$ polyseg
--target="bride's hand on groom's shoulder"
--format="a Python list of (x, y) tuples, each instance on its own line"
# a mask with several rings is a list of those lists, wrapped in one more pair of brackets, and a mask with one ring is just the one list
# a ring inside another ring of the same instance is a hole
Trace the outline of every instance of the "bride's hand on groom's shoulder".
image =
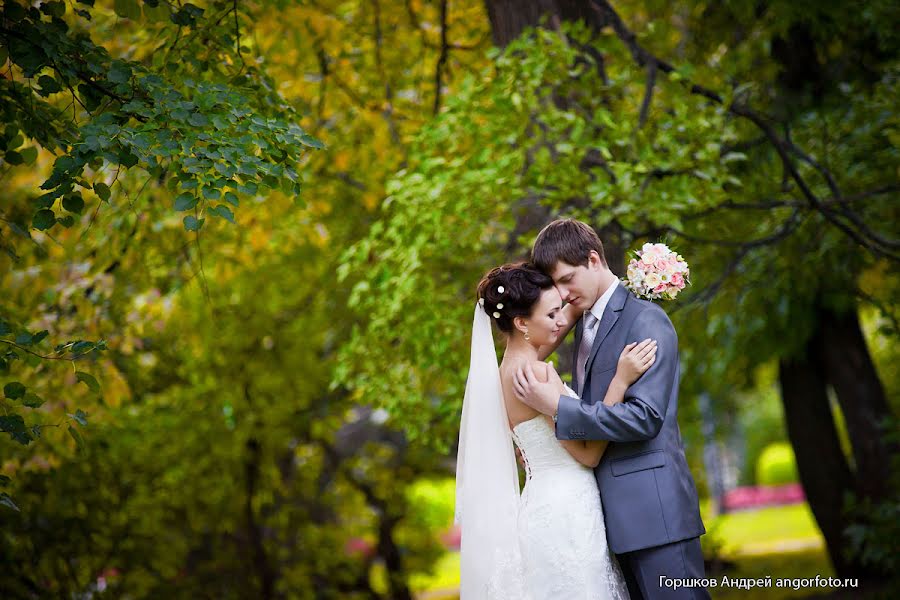
[(618, 360), (615, 378), (627, 387), (639, 379), (655, 362), (657, 349), (657, 341), (647, 337), (644, 341), (630, 343), (623, 349)]

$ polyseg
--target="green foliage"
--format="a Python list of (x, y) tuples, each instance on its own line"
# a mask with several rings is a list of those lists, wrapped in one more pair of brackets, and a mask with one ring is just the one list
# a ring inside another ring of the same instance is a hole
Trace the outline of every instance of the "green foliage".
[[(225, 85), (183, 80), (180, 91), (162, 78), (136, 66), (130, 95), (133, 99), (122, 106), (120, 115), (105, 113), (82, 127), (70, 153), (56, 161), (51, 177), (42, 187), (49, 190), (47, 201), (68, 194), (77, 184), (87, 190), (95, 187), (81, 180), (85, 166), (91, 165), (93, 170), (114, 166), (145, 169), (153, 178), (171, 174), (167, 186), (172, 192), (181, 191), (182, 197), (194, 198), (193, 209), (200, 200), (200, 211), (207, 207), (206, 201), (218, 199), (222, 193), (266, 192), (273, 187), (292, 194), (299, 193), (300, 186), (295, 166), (304, 154), (303, 129), (279, 118), (259, 116), (259, 107), (252, 104), (243, 89)], [(198, 200), (190, 190), (203, 190)], [(175, 210), (186, 210), (183, 204)], [(130, 118), (123, 125), (122, 117)]]
[[(440, 549), (432, 534), (449, 516), (450, 484), (421, 484), (446, 476), (445, 456), (421, 441), (448, 449), (455, 438), (476, 281), (487, 268), (525, 253), (535, 228), (557, 213), (620, 229), (623, 244), (673, 235), (691, 263), (697, 293), (729, 268), (734, 243), (772, 234), (791, 213), (792, 205), (765, 211), (719, 211), (728, 202), (798, 201), (770, 147), (756, 143), (757, 131), (691, 91), (688, 77), (718, 89), (725, 99), (748, 99), (769, 109), (796, 142), (833, 168), (848, 199), (877, 231), (890, 236), (897, 209), (874, 190), (894, 183), (896, 160), (896, 76), (882, 67), (896, 35), (882, 27), (869, 37), (866, 23), (889, 23), (887, 3), (842, 10), (839, 27), (827, 27), (834, 4), (811, 12), (818, 52), (836, 63), (859, 54), (853, 40), (878, 39), (880, 54), (858, 62), (880, 70), (872, 78), (849, 76), (819, 104), (780, 97), (769, 84), (779, 73), (769, 48), (802, 14), (781, 1), (753, 11), (731, 2), (688, 9), (680, 3), (629, 4), (628, 22), (641, 23), (640, 41), (681, 62), (676, 75), (659, 74), (645, 124), (638, 126), (647, 74), (618, 42), (573, 27), (560, 35), (536, 31), (506, 52), (484, 56), (491, 34), (483, 3), (452, 3), (442, 50), (439, 3), (181, 3), (127, 0), (74, 4), (5, 2), (0, 34), (0, 155), (5, 204), (0, 210), (0, 385), (17, 383), (1, 398), (0, 443), (5, 475), (0, 476), (0, 588), (14, 595), (81, 596), (105, 573), (114, 597), (259, 597), (269, 576), (276, 595), (328, 598), (391, 596), (388, 585), (429, 570)], [(742, 388), (759, 365), (802, 344), (815, 299), (852, 307), (857, 277), (885, 323), (899, 288), (887, 262), (873, 260), (812, 211), (802, 210), (800, 225), (788, 241), (756, 249), (735, 269), (708, 310), (675, 312), (685, 361), (684, 390)], [(377, 575), (392, 544), (401, 560), (377, 587)], [(747, 394), (719, 393), (723, 403), (753, 401)], [(827, 185), (815, 179), (816, 194), (828, 198)], [(361, 539), (370, 550), (346, 551)], [(687, 392), (681, 415), (692, 415)]]
[[(6, 193), (0, 213), (0, 356), (1, 384), (20, 382), (3, 403), (0, 443), (4, 474), (0, 513), (0, 588), (8, 595), (78, 596), (93, 592), (99, 574), (107, 578), (108, 594), (147, 597), (263, 597), (263, 579), (270, 575), (276, 596), (331, 598), (373, 597), (374, 577), (390, 551), (402, 558), (388, 567), (387, 580), (401, 586), (412, 574), (427, 572), (441, 549), (438, 540), (410, 512), (406, 487), (420, 478), (445, 474), (437, 455), (408, 445), (390, 422), (353, 402), (343, 389), (328, 391), (337, 346), (353, 325), (335, 306), (350, 290), (334, 278), (338, 255), (367, 228), (387, 176), (403, 159), (405, 140), (433, 110), (433, 73), (409, 69), (409, 49), (420, 50), (424, 62), (438, 58), (428, 32), (408, 23), (412, 12), (433, 23), (437, 7), (381, 6), (385, 31), (398, 32), (411, 43), (384, 46), (382, 58), (397, 89), (395, 119), (383, 115), (384, 71), (375, 68), (374, 33), (368, 25), (372, 8), (331, 1), (321, 5), (123, 2), (39, 5), (7, 1), (0, 45), (5, 77), (0, 82), (0, 172)], [(365, 553), (347, 551), (351, 540), (370, 543)], [(300, 179), (318, 186), (298, 201)], [(471, 26), (485, 47), (486, 20)], [(38, 410), (26, 404), (36, 398), (46, 400)], [(484, 14), (481, 3), (463, 10)]]
[(848, 502), (848, 508), (857, 521), (846, 529), (846, 533), (849, 543), (848, 554), (858, 558), (864, 564), (883, 573), (897, 573), (900, 545), (897, 540), (900, 533), (900, 503), (895, 499), (876, 503), (870, 500), (852, 501)]
[[(707, 390), (733, 403), (733, 390), (751, 387), (757, 366), (800, 352), (817, 324), (818, 306), (851, 311), (863, 296), (890, 307), (893, 285), (880, 285), (874, 276), (861, 293), (867, 273), (886, 273), (891, 262), (861, 246), (810, 204), (793, 182), (785, 179), (781, 158), (753, 123), (728, 112), (730, 104), (778, 108), (766, 66), (755, 68), (737, 58), (727, 76), (706, 64), (682, 64), (674, 74), (657, 76), (648, 111), (642, 111), (648, 78), (618, 40), (567, 24), (562, 33), (532, 30), (502, 51), (492, 53), (494, 66), (463, 82), (440, 116), (420, 131), (406, 165), (389, 185), (383, 212), (367, 237), (348, 250), (340, 275), (354, 286), (349, 305), (362, 321), (342, 351), (344, 367), (334, 381), (386, 407), (414, 433), (446, 445), (453, 439), (465, 373), (469, 314), (475, 283), (490, 266), (526, 256), (534, 231), (554, 216), (578, 217), (609, 233), (620, 252), (643, 242), (673, 238), (690, 263), (695, 286), (669, 307), (679, 332), (685, 396)], [(852, 82), (838, 87), (826, 103), (797, 106), (787, 121), (792, 143), (814, 155), (811, 160), (795, 159), (795, 168), (816, 197), (831, 203), (835, 185), (851, 205), (853, 218), (887, 239), (895, 238), (890, 224), (900, 222), (897, 203), (880, 201), (892, 193), (898, 151), (891, 141), (898, 124), (889, 100), (896, 93), (896, 68), (888, 61), (877, 82)], [(720, 83), (721, 104), (694, 92), (693, 83)], [(814, 157), (826, 157), (833, 179), (825, 176)], [(737, 49), (755, 57), (758, 47)]]
[(446, 478), (438, 480), (423, 479), (410, 486), (407, 495), (411, 508), (409, 517), (411, 521), (426, 530), (436, 532), (443, 531), (452, 524), (455, 504), (455, 478)]
[(796, 462), (793, 449), (788, 442), (779, 442), (767, 446), (762, 452), (756, 466), (756, 484), (761, 485), (779, 485), (798, 482), (798, 478)]
[(734, 402), (737, 406), (737, 424), (743, 445), (743, 464), (738, 465), (741, 485), (752, 485), (757, 483), (756, 470), (762, 454), (770, 445), (781, 442), (789, 442), (784, 421), (784, 415), (776, 378), (777, 374), (775, 365), (767, 365), (758, 369), (754, 376), (756, 383), (755, 387), (736, 395)]
[(4, 386), (4, 394), (7, 399), (13, 400), (21, 398), (25, 394), (26, 390), (25, 386), (18, 382), (10, 382)]
[[(740, 158), (720, 151), (723, 142), (735, 139), (721, 108), (685, 94), (679, 82), (666, 83), (658, 93), (667, 110), (655, 111), (645, 130), (636, 131), (629, 117), (640, 110), (640, 97), (634, 95), (636, 74), (617, 45), (599, 40), (600, 49), (615, 58), (604, 83), (595, 63), (585, 60), (577, 45), (551, 32), (537, 29), (493, 56), (496, 63), (477, 78), (467, 78), (441, 115), (420, 132), (407, 165), (388, 186), (384, 212), (368, 237), (347, 251), (340, 275), (355, 283), (349, 306), (366, 318), (343, 349), (335, 382), (353, 389), (356, 397), (374, 399), (402, 420), (413, 434), (428, 431), (430, 441), (446, 445), (455, 429), (465, 372), (468, 324), (477, 280), (489, 267), (503, 261), (516, 214), (509, 208), (521, 202), (545, 204), (569, 215), (589, 218), (598, 227), (616, 219), (631, 228), (648, 221), (655, 226), (673, 222), (683, 211), (705, 209), (721, 201), (738, 182), (729, 170)], [(570, 33), (575, 42), (585, 42), (586, 32), (577, 28)], [(560, 96), (572, 99), (565, 107), (554, 100)], [(517, 253), (527, 250), (517, 245), (528, 239), (513, 240)], [(583, 168), (587, 155), (594, 166)]]
[[(361, 593), (385, 556), (378, 546), (371, 556), (347, 551), (351, 540), (362, 539), (375, 546), (392, 542), (403, 556), (402, 569), (391, 574), (402, 579), (429, 569), (441, 550), (435, 528), (424, 525), (408, 487), (422, 478), (434, 477), (440, 457), (421, 448), (412, 448), (378, 416), (326, 392), (334, 357), (327, 352), (333, 336), (347, 332), (351, 324), (339, 321), (322, 328), (334, 310), (330, 296), (309, 293), (333, 284), (332, 267), (339, 249), (318, 245), (303, 224), (310, 212), (284, 216), (275, 210), (252, 232), (279, 240), (272, 250), (206, 257), (209, 301), (199, 285), (112, 302), (127, 309), (108, 314), (116, 329), (140, 328), (131, 342), (145, 347), (128, 361), (118, 340), (113, 355), (119, 376), (108, 376), (103, 385), (84, 370), (71, 377), (73, 392), (94, 396), (102, 391), (108, 403), (123, 395), (121, 408), (97, 402), (91, 410), (73, 410), (64, 434), (79, 449), (78, 454), (58, 449), (53, 469), (40, 460), (19, 469), (0, 503), (10, 508), (0, 513), (0, 561), (13, 567), (0, 576), (0, 588), (20, 594), (35, 588), (45, 594), (66, 595), (89, 588), (104, 572), (112, 595), (259, 597), (261, 569), (248, 569), (248, 541), (259, 535), (263, 558), (278, 588), (297, 598), (348, 598)], [(149, 244), (150, 256), (133, 256), (134, 266), (117, 275), (121, 286), (128, 288), (142, 280), (155, 247)], [(172, 305), (162, 329), (120, 322), (135, 319), (134, 306), (139, 306), (145, 321)], [(251, 237), (241, 228), (226, 228), (220, 232), (220, 241), (232, 250)], [(0, 451), (5, 455), (14, 442), (2, 441)], [(128, 382), (127, 390), (117, 386), (119, 377)]]
[[(896, 574), (900, 564), (900, 456), (894, 455), (890, 468), (889, 493), (884, 500), (876, 502), (869, 498), (851, 495), (847, 498), (844, 508), (853, 520), (853, 524), (846, 529), (845, 533), (849, 542), (847, 554), (860, 560), (862, 564), (886, 575)], [(886, 433), (886, 439), (891, 443), (900, 443), (900, 424), (897, 419), (892, 419), (882, 424)]]
[[(124, 184), (141, 176), (155, 187), (176, 195), (175, 211), (194, 211), (182, 221), (187, 232), (198, 232), (210, 213), (236, 225), (234, 209), (214, 202), (223, 196), (232, 207), (239, 207), (239, 196), (267, 197), (275, 190), (294, 198), (300, 191), (299, 165), (309, 150), (325, 147), (298, 125), (299, 115), (274, 91), (265, 73), (245, 60), (238, 36), (250, 17), (235, 4), (212, 2), (205, 6), (156, 3), (142, 5), (135, 0), (115, 0), (114, 15), (92, 3), (76, 8), (61, 2), (44, 2), (36, 6), (13, 0), (3, 5), (0, 48), (8, 75), (0, 79), (0, 112), (4, 125), (0, 142), (5, 164), (13, 168), (34, 165), (41, 149), (54, 158), (51, 170), (40, 186), (42, 193), (4, 207), (2, 222), (14, 235), (0, 237), (5, 251), (15, 261), (44, 258), (40, 239), (68, 238), (60, 230), (78, 227), (80, 234), (73, 246), (78, 254), (95, 256), (107, 240), (86, 236), (101, 210), (115, 213), (114, 203), (126, 200), (130, 211), (159, 223), (169, 218), (170, 207), (156, 203), (136, 204)], [(33, 334), (26, 325), (34, 316), (2, 305), (0, 372), (27, 380), (38, 389), (48, 386), (39, 382), (56, 376), (43, 364), (94, 357), (106, 349), (105, 342), (74, 341), (58, 345), (48, 353), (47, 330)], [(38, 409), (44, 402), (36, 393), (14, 390), (6, 395), (8, 416), (1, 429), (21, 444), (28, 444), (39, 434), (41, 423), (29, 424), (36, 415), (27, 409)], [(76, 375), (95, 395), (100, 393), (99, 382), (82, 370)], [(84, 441), (76, 425), (67, 430), (80, 447)], [(68, 417), (82, 424), (79, 410)]]

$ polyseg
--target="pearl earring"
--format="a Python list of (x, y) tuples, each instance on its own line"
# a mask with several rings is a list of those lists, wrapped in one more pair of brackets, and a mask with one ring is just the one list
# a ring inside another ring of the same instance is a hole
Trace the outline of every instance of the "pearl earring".
[(530, 337), (527, 328), (526, 329), (524, 334), (524, 338), (526, 341), (530, 341)]

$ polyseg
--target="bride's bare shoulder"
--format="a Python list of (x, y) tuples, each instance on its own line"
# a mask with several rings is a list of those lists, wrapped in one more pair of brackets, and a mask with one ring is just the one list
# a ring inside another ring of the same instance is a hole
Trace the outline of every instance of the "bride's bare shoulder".
[(517, 399), (514, 392), (514, 378), (519, 367), (524, 365), (531, 361), (513, 359), (508, 361), (504, 360), (500, 367), (501, 383), (503, 390), (503, 396), (511, 428), (534, 417), (540, 413)]
[(548, 370), (548, 366), (546, 362), (540, 361), (531, 361), (532, 369), (538, 381), (543, 382), (547, 382), (549, 379)]
[(526, 365), (530, 365), (533, 372), (540, 378), (547, 377), (547, 363), (539, 360), (530, 360), (519, 358), (510, 359), (504, 358), (500, 363), (500, 376), (505, 378), (507, 377), (511, 379), (515, 376), (517, 371)]
[(549, 380), (548, 371), (548, 367), (547, 363), (537, 360), (526, 360), (516, 359), (518, 360), (503, 361), (500, 366), (501, 378), (505, 384), (507, 381), (511, 382), (518, 370), (529, 364), (538, 381), (545, 382)]

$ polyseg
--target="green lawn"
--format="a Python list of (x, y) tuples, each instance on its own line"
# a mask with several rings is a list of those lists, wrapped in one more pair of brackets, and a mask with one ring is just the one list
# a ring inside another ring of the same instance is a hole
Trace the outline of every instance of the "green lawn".
[(771, 507), (748, 511), (734, 512), (714, 518), (709, 517), (709, 504), (705, 501), (701, 506), (701, 513), (707, 528), (707, 535), (701, 538), (708, 555), (715, 544), (720, 544), (720, 551), (723, 556), (734, 557), (769, 554), (774, 552), (808, 550), (824, 547), (824, 541), (807, 504), (803, 503), (784, 506)]
[[(806, 550), (747, 555), (733, 559), (733, 568), (728, 569), (723, 573), (707, 573), (709, 577), (715, 576), (720, 584), (724, 574), (731, 579), (738, 578), (756, 579), (767, 577), (796, 579), (834, 576), (824, 548)], [(798, 598), (833, 591), (827, 588), (806, 588), (795, 590), (791, 588), (775, 588), (773, 582), (773, 587), (747, 590), (728, 587), (709, 588), (710, 594), (715, 600), (758, 600), (767, 599)]]
[(411, 579), (410, 585), (414, 592), (420, 593), (420, 598), (427, 598), (431, 600), (448, 600), (458, 598), (458, 589), (460, 578), (460, 557), (458, 552), (447, 552), (437, 563), (433, 574), (429, 576), (423, 575), (414, 575)]

